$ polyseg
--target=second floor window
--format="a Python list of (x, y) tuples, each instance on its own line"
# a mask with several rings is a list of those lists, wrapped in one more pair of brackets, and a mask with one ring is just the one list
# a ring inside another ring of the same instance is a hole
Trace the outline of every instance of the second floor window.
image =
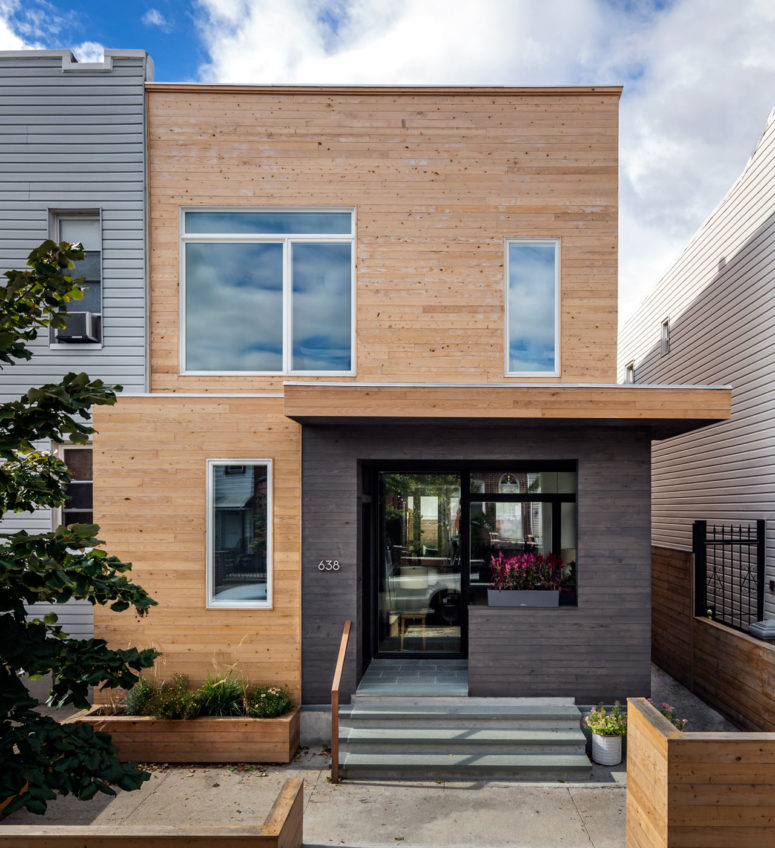
[(58, 242), (81, 243), (84, 250), (84, 258), (75, 263), (75, 268), (68, 272), (74, 279), (82, 279), (80, 284), (84, 298), (68, 303), (67, 327), (51, 331), (50, 342), (61, 344), (99, 344), (102, 337), (102, 250), (101, 221), (98, 213), (82, 213), (74, 212), (57, 215), (54, 220), (54, 237)]
[(184, 210), (182, 235), (183, 285), (181, 359), (183, 373), (276, 373), (333, 374), (353, 373), (353, 213), (348, 210), (254, 210)]
[(506, 373), (510, 376), (559, 376), (559, 323), (558, 316), (559, 294), (559, 241), (551, 239), (536, 240), (508, 240), (507, 247)]

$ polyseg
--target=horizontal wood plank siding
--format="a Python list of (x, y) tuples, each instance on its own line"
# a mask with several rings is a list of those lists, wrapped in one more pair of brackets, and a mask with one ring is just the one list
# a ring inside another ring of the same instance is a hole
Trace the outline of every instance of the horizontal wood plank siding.
[(653, 546), (652, 551), (652, 659), (661, 668), (685, 686), (693, 688), (693, 619), (694, 615), (693, 594), (693, 574), (692, 553)]
[(162, 391), (264, 391), (281, 389), (282, 377), (179, 376), (179, 211), (181, 206), (355, 207), (356, 213), (356, 378), (502, 381), (504, 376), (505, 240), (509, 238), (558, 238), (561, 243), (561, 381), (613, 380), (615, 374), (618, 126), (618, 89), (543, 92), (439, 89), (432, 93), (390, 89), (282, 89), (151, 86), (149, 92), (152, 389)]
[[(117, 614), (101, 608), (95, 609), (95, 630), (116, 647), (130, 644), (162, 650), (156, 673), (164, 679), (179, 671), (188, 675), (192, 683), (202, 682), (209, 672), (235, 670), (253, 683), (288, 685), (297, 700), (300, 693), (300, 603), (299, 590), (300, 508), (300, 426), (283, 416), (281, 398), (193, 398), (122, 397), (115, 407), (95, 409), (95, 516), (109, 551), (133, 562), (132, 575), (160, 604), (139, 622), (130, 612)], [(273, 609), (206, 609), (206, 459), (273, 459)]]
[[(772, 391), (773, 339), (775, 319), (775, 115), (774, 111), (743, 173), (684, 250), (680, 257), (622, 330), (620, 338), (619, 374), (622, 379), (626, 362), (635, 361), (636, 382), (683, 383), (722, 383), (734, 386), (731, 420), (654, 444), (652, 472), (653, 508), (653, 543), (658, 546), (691, 550), (691, 523), (698, 519), (723, 522), (775, 518), (775, 396)], [(766, 561), (767, 581), (775, 578), (775, 533), (768, 532)], [(660, 354), (659, 338), (661, 322), (669, 316), (671, 324), (670, 353)], [(765, 618), (775, 617), (775, 593), (765, 591)]]

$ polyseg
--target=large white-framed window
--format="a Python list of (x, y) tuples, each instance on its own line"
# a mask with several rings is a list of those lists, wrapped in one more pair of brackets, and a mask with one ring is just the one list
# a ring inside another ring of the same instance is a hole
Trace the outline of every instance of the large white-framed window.
[(560, 239), (514, 239), (506, 240), (505, 257), (506, 279), (506, 357), (505, 368), (506, 376), (560, 376)]
[(50, 231), (52, 239), (58, 242), (81, 243), (85, 253), (84, 259), (76, 262), (71, 274), (74, 279), (82, 278), (83, 298), (68, 304), (68, 315), (66, 327), (50, 331), (50, 347), (60, 349), (101, 348), (103, 335), (103, 285), (102, 252), (102, 222), (99, 210), (65, 210), (50, 212)]
[(280, 209), (232, 207), (182, 207), (180, 219), (181, 252), (180, 374), (201, 375), (268, 375), (289, 374), (338, 376), (355, 374), (355, 213), (353, 209), (317, 208)]
[(272, 605), (272, 459), (209, 459), (207, 465), (207, 608), (259, 608), (270, 609)]

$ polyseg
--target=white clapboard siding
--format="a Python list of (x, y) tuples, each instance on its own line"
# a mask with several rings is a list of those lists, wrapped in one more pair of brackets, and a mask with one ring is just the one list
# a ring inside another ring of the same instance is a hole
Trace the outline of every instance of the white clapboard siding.
[[(144, 392), (146, 384), (145, 122), (145, 81), (152, 78), (152, 63), (143, 51), (107, 51), (101, 67), (79, 67), (68, 50), (0, 52), (0, 274), (10, 269), (23, 268), (29, 251), (50, 236), (51, 213), (67, 210), (99, 210), (102, 223), (102, 347), (75, 346), (52, 348), (44, 332), (33, 346), (34, 355), (31, 361), (0, 370), (0, 402), (16, 398), (30, 387), (57, 380), (70, 371), (85, 371), (92, 377), (123, 386), (126, 393)], [(66, 631), (81, 637), (93, 634), (91, 604), (79, 602), (54, 607), (36, 604), (29, 610), (32, 617), (55, 611)], [(30, 514), (10, 515), (0, 526), (1, 532), (46, 532), (53, 527), (49, 509)]]
[[(762, 518), (769, 520), (767, 547), (767, 580), (775, 578), (775, 397), (772, 380), (775, 367), (775, 113), (774, 109), (743, 173), (684, 250), (680, 257), (620, 332), (619, 379), (623, 381), (625, 365), (634, 361), (636, 383), (709, 383), (733, 385), (732, 420), (654, 444), (652, 472), (652, 531), (654, 544), (691, 550), (691, 524), (695, 520), (730, 522)], [(670, 318), (670, 352), (662, 356), (660, 349), (661, 322)], [(775, 618), (775, 595), (766, 588), (765, 616)]]

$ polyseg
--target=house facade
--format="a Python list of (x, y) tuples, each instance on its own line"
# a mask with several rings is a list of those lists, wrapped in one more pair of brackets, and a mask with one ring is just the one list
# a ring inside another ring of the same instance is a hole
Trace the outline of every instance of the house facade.
[[(773, 111), (740, 177), (683, 250), (680, 256), (624, 327), (620, 337), (619, 378), (650, 383), (720, 383), (733, 385), (732, 418), (701, 430), (654, 443), (652, 458), (652, 536), (654, 545), (676, 551), (692, 551), (692, 523), (697, 519), (728, 526), (775, 518), (775, 451), (770, 363), (772, 358), (773, 297), (775, 293), (775, 115)], [(709, 586), (708, 604), (735, 621), (747, 603), (747, 593), (739, 584), (738, 556), (730, 551), (716, 588)], [(765, 619), (775, 618), (775, 539), (770, 532), (766, 539), (763, 610)]]
[[(0, 375), (0, 400), (14, 400), (32, 386), (56, 381), (70, 371), (85, 371), (92, 377), (123, 386), (126, 394), (146, 391), (145, 114), (145, 83), (153, 78), (153, 63), (143, 50), (107, 50), (101, 63), (79, 63), (69, 50), (0, 51), (3, 94), (0, 104), (2, 189), (0, 193), (0, 272), (24, 267), (29, 252), (46, 239), (82, 241), (87, 254), (74, 273), (87, 279), (84, 299), (71, 307), (74, 314), (65, 330), (52, 335), (41, 334), (32, 346), (33, 359), (5, 368)], [(5, 517), (2, 532), (47, 532), (61, 522), (92, 521), (93, 508), (91, 447), (70, 446), (59, 449), (73, 476), (69, 502), (63, 511), (45, 510)], [(64, 629), (76, 637), (93, 635), (92, 606), (86, 602), (73, 602), (55, 610)], [(53, 610), (49, 605), (34, 605), (30, 613), (40, 615)]]
[[(274, 87), (149, 84), (148, 89), (149, 391), (95, 411), (95, 516), (111, 551), (134, 562), (134, 576), (160, 602), (145, 619), (96, 610), (95, 632), (115, 643), (158, 647), (160, 674), (182, 672), (199, 681), (214, 669), (235, 669), (252, 681), (287, 685), (306, 706), (326, 703), (344, 621), (354, 622), (341, 690), (345, 701), (375, 658), (453, 660), (466, 668), (470, 696), (563, 696), (585, 703), (650, 693), (650, 440), (690, 430), (729, 416), (730, 391), (713, 387), (616, 385), (618, 88), (508, 88)], [(564, 585), (554, 608), (503, 608), (487, 598), (493, 561), (533, 554), (562, 558)]]

